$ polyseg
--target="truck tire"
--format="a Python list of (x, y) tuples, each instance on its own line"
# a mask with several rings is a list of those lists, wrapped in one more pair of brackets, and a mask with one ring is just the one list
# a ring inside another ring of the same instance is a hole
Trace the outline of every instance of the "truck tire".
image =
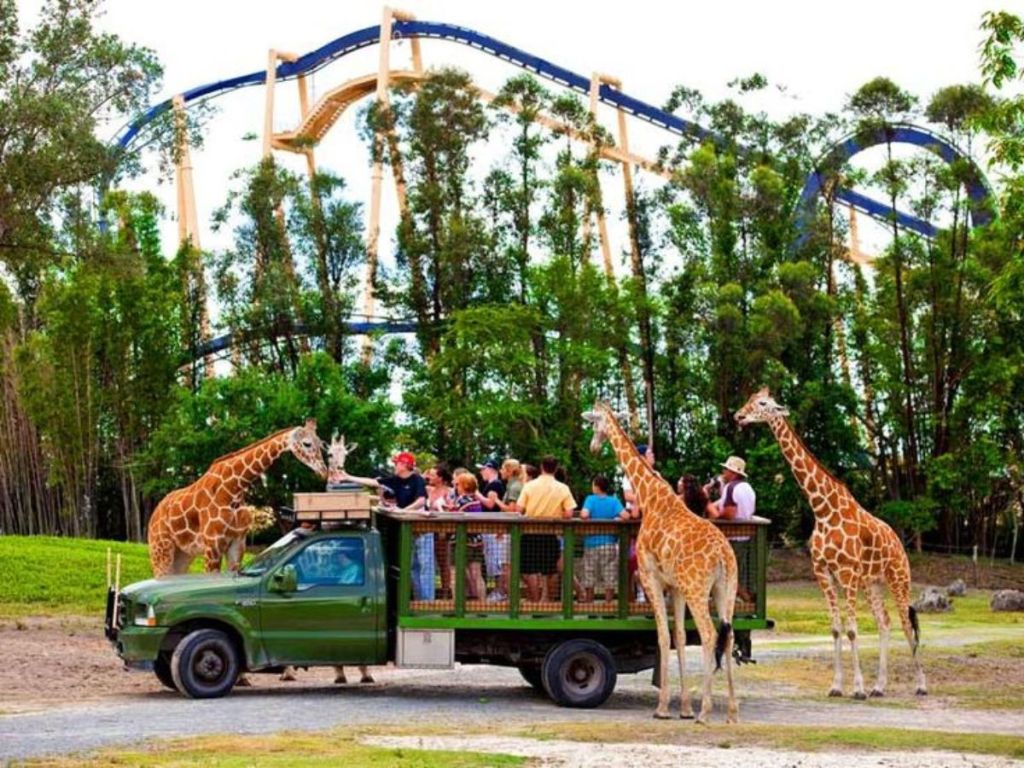
[(222, 697), (228, 693), (234, 685), (241, 671), (238, 651), (231, 639), (222, 631), (214, 629), (199, 629), (185, 636), (177, 645), (171, 658), (170, 668), (176, 688), (184, 695), (197, 699)]
[(616, 664), (610, 652), (600, 643), (586, 639), (576, 639), (563, 642), (553, 647), (546, 656), (541, 669), (544, 689), (553, 701), (560, 706), (579, 708), (595, 708), (604, 703), (614, 690), (617, 678)]
[(525, 682), (529, 684), (535, 690), (542, 693), (546, 693), (542, 680), (542, 668), (538, 665), (522, 665), (517, 668)]
[(156, 676), (162, 685), (171, 690), (177, 690), (171, 670), (171, 652), (161, 651), (158, 655), (154, 662), (154, 671)]

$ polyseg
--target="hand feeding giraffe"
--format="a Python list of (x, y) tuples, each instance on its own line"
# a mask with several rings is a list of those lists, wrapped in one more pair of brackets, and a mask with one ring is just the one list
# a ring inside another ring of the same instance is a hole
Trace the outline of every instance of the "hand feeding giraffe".
[(285, 429), (246, 447), (215, 460), (205, 474), (189, 486), (170, 492), (160, 501), (149, 521), (147, 538), (154, 577), (184, 573), (195, 558), (203, 555), (207, 572), (219, 571), (223, 557), (227, 556), (230, 568), (235, 571), (240, 563), (251, 519), (243, 505), (246, 490), (284, 453), (289, 452), (323, 478), (327, 475), (322, 453), (322, 442), (316, 433), (316, 420), (308, 420), (304, 426)]
[[(358, 444), (354, 443), (346, 445), (344, 436), (339, 437), (336, 432), (332, 437), (332, 441), (328, 449), (327, 482), (328, 488), (342, 483), (346, 457), (355, 450)], [(343, 665), (334, 666), (335, 674), (334, 684), (344, 685), (348, 683)], [(285, 667), (279, 679), (286, 682), (296, 681), (296, 668), (290, 665)], [(360, 682), (364, 684), (371, 684), (375, 682), (366, 665), (360, 665), (358, 668), (361, 674)]]
[[(594, 426), (591, 451), (597, 453), (608, 440), (633, 487), (643, 514), (636, 544), (638, 575), (654, 613), (658, 635), (661, 685), (654, 718), (669, 718), (669, 674), (670, 639), (664, 591), (670, 588), (673, 598), (675, 641), (680, 671), (681, 718), (693, 717), (689, 695), (685, 685), (685, 640), (684, 607), (688, 606), (701, 638), (703, 662), (703, 686), (701, 708), (697, 721), (706, 725), (712, 709), (712, 691), (713, 660), (720, 666), (724, 655), (728, 689), (727, 722), (737, 722), (738, 712), (733, 682), (732, 659), (733, 636), (731, 626), (738, 584), (737, 561), (728, 540), (714, 524), (692, 513), (668, 483), (642, 459), (607, 404), (599, 402), (583, 417)], [(716, 637), (709, 607), (709, 595), (713, 597), (721, 623)]]
[(916, 613), (910, 603), (911, 574), (907, 555), (899, 539), (889, 526), (863, 509), (844, 484), (829, 473), (808, 450), (787, 420), (788, 411), (772, 398), (767, 388), (762, 388), (734, 415), (739, 426), (762, 422), (770, 427), (797, 481), (806, 495), (815, 517), (815, 527), (810, 542), (813, 571), (829, 605), (834, 643), (834, 676), (829, 696), (842, 696), (842, 623), (836, 586), (842, 586), (848, 611), (846, 633), (850, 642), (854, 673), (854, 698), (866, 698), (859, 660), (856, 607), (859, 590), (865, 587), (879, 629), (880, 641), (878, 677), (870, 696), (883, 696), (887, 683), (888, 644), (891, 622), (884, 603), (883, 588), (887, 584), (897, 605), (903, 630), (911, 649), (916, 678), (916, 694), (927, 694), (925, 675), (918, 655), (919, 629)]

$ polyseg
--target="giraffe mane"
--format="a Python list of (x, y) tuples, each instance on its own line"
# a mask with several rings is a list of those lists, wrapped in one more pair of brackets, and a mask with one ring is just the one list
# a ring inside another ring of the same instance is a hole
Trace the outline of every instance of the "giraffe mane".
[(809, 450), (802, 436), (792, 425), (784, 415), (781, 419), (787, 424), (794, 439), (807, 456), (813, 459), (815, 463), (822, 473), (829, 479), (852, 497), (852, 494), (846, 484), (832, 473), (832, 471), (823, 464), (815, 453)]
[(237, 457), (264, 443), (275, 439), (286, 433), (288, 433), (298, 428), (296, 427), (289, 427), (281, 430), (229, 453), (221, 456), (211, 462), (211, 468), (215, 465)]

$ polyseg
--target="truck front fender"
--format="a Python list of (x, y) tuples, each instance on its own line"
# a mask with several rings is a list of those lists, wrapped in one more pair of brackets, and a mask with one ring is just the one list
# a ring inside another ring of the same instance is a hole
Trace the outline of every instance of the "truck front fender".
[(170, 628), (167, 642), (174, 644), (186, 634), (202, 626), (224, 630), (235, 639), (246, 659), (246, 667), (251, 669), (266, 665), (258, 635), (258, 629), (236, 606), (213, 603), (191, 603), (169, 608), (165, 615), (159, 616), (160, 623)]

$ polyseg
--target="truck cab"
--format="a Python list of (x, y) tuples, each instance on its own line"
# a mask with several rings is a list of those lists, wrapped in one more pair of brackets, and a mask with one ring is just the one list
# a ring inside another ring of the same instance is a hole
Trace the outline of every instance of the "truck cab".
[(236, 574), (184, 575), (136, 583), (108, 598), (107, 634), (128, 666), (153, 668), (162, 683), (196, 699), (227, 694), (242, 671), (276, 671), (287, 665), (310, 666), (344, 663), (373, 665), (385, 663), (387, 654), (386, 582), (380, 535), (374, 528), (350, 528), (312, 532), (299, 527), (265, 550)]

